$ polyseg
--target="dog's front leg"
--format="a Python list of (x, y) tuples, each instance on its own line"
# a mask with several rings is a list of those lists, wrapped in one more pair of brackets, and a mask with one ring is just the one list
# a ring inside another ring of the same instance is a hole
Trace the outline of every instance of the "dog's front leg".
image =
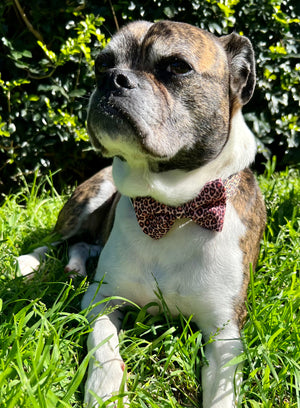
[[(123, 378), (125, 365), (119, 353), (119, 347), (118, 334), (121, 324), (122, 313), (117, 309), (106, 315), (103, 307), (107, 307), (105, 302), (93, 308), (89, 315), (89, 319), (93, 320), (92, 325), (93, 331), (89, 334), (88, 341), (88, 350), (90, 351), (96, 348), (96, 350), (92, 356), (89, 363), (88, 375), (85, 387), (85, 401), (88, 407), (97, 407), (98, 405), (93, 393), (99, 397), (105, 402), (114, 395), (118, 394)], [(83, 309), (87, 307), (92, 303), (95, 304), (102, 301), (105, 298), (100, 293), (96, 293), (99, 285), (95, 283), (90, 286), (85, 295), (82, 302)], [(112, 404), (107, 405), (111, 407), (116, 405)]]
[(211, 343), (207, 344), (205, 348), (205, 355), (209, 363), (202, 368), (203, 407), (204, 408), (232, 408), (238, 406), (238, 398), (239, 390), (242, 380), (241, 366), (228, 364), (234, 358), (242, 353), (242, 343), (240, 339), (238, 327), (225, 327), (214, 339)]

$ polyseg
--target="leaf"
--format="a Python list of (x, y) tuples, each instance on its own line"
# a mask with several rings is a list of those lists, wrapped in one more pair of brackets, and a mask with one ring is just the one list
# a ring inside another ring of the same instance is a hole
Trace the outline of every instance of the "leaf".
[(165, 6), (164, 11), (163, 9), (165, 15), (170, 19), (174, 18), (175, 14), (175, 8), (170, 6), (166, 7)]
[(232, 359), (227, 363), (223, 366), (226, 367), (230, 367), (238, 365), (247, 360), (247, 356), (246, 353), (243, 353), (238, 356), (237, 356)]
[(22, 52), (23, 56), (28, 58), (32, 58), (32, 53), (28, 50), (26, 50)]
[(46, 56), (50, 59), (51, 62), (56, 63), (57, 61), (57, 57), (55, 53), (47, 48), (47, 46), (40, 41), (37, 41), (37, 43), (41, 48), (44, 52)]
[(77, 89), (70, 92), (69, 95), (71, 97), (80, 97), (85, 95), (86, 94), (86, 90), (81, 88), (82, 89)]

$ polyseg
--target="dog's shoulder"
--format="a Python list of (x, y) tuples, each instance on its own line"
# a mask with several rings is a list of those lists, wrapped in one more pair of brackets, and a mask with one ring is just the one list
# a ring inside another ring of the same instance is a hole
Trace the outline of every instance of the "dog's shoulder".
[(77, 187), (70, 198), (66, 203), (60, 212), (54, 230), (57, 233), (64, 239), (83, 239), (87, 242), (98, 242), (103, 245), (106, 241), (110, 232), (114, 218), (114, 212), (116, 205), (119, 200), (120, 196), (113, 181), (112, 174), (112, 168), (110, 166), (103, 169)]

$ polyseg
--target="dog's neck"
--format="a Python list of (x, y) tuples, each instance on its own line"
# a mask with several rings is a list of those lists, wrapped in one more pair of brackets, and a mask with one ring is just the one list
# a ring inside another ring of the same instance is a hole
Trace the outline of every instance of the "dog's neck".
[(127, 162), (123, 161), (116, 157), (113, 163), (113, 175), (116, 186), (121, 193), (130, 197), (143, 196), (150, 196), (159, 201), (166, 204), (176, 206), (181, 204), (194, 198), (205, 184), (210, 181), (219, 178), (224, 179), (246, 168), (253, 162), (256, 151), (256, 145), (254, 135), (247, 126), (242, 115), (241, 111), (237, 111), (232, 119), (230, 134), (227, 142), (224, 148), (218, 157), (200, 168), (187, 172), (183, 170), (173, 170), (157, 173), (149, 171), (148, 166), (140, 164), (136, 167), (130, 166)]

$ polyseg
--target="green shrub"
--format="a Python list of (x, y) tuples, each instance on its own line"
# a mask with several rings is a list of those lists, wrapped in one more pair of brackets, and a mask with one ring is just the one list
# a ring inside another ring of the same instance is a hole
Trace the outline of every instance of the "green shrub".
[[(95, 56), (106, 43), (106, 39), (101, 30), (104, 18), (91, 14), (84, 14), (74, 7), (58, 8), (55, 2), (37, 1), (24, 9), (27, 18), (36, 29), (26, 27), (25, 20), (20, 18), (20, 14), (12, 15), (14, 11), (10, 5), (0, 5), (0, 14), (2, 14), (2, 40), (1, 54), (6, 56), (2, 64), (0, 83), (2, 89), (0, 113), (0, 156), (2, 175), (3, 190), (7, 191), (11, 177), (19, 181), (18, 173), (33, 173), (37, 166), (44, 170), (63, 168), (61, 177), (70, 182), (70, 177), (81, 179), (95, 172), (99, 167), (90, 168), (90, 162), (99, 160), (90, 150), (85, 124), (86, 111), (89, 95), (93, 87), (93, 66)], [(18, 19), (18, 27), (12, 27), (13, 18)]]
[(104, 165), (104, 161), (91, 151), (85, 128), (86, 110), (89, 96), (94, 86), (93, 73), (93, 61), (95, 56), (106, 43), (117, 26), (141, 18), (149, 20), (170, 19), (188, 22), (199, 26), (219, 35), (226, 34), (234, 30), (249, 37), (254, 45), (256, 55), (258, 84), (254, 97), (244, 110), (248, 122), (258, 138), (259, 151), (258, 162), (272, 154), (278, 156), (278, 162), (282, 165), (299, 163), (299, 40), (299, 11), (296, 7), (296, 0), (268, 0), (263, 2), (256, 0), (247, 1), (243, 0), (194, 0), (190, 2), (162, 0), (116, 0), (112, 6), (110, 1), (105, 2), (77, 0), (70, 1), (38, 0), (29, 3), (22, 0), (8, 0), (0, 3), (0, 144), (0, 191), (7, 192), (19, 178), (17, 174), (32, 173), (38, 166), (42, 172), (62, 169), (59, 177), (65, 182), (81, 181)]

